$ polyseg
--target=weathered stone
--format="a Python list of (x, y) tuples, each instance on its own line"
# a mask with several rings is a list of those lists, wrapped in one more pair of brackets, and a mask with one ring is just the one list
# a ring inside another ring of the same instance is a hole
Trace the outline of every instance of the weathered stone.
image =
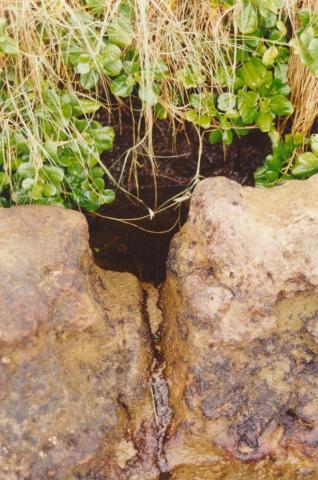
[(149, 327), (145, 324), (142, 313), (143, 296), (138, 282), (132, 275), (101, 271), (95, 267), (89, 247), (86, 221), (81, 214), (59, 208), (34, 206), (0, 209), (0, 463), (0, 480), (60, 480), (91, 479), (114, 480), (153, 479), (157, 472), (155, 456), (156, 437), (149, 378), (153, 359), (149, 338)]
[(244, 187), (222, 177), (205, 180), (198, 185), (192, 198), (188, 222), (173, 240), (169, 257), (167, 278), (163, 291), (163, 302), (165, 323), (164, 350), (171, 405), (174, 415), (165, 447), (168, 469), (173, 472), (172, 479), (229, 480), (318, 479), (318, 197), (318, 175), (306, 181), (294, 181), (269, 190)]

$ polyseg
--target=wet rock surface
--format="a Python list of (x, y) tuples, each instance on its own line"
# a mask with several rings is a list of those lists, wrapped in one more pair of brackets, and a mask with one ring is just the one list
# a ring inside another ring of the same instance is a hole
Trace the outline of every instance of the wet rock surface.
[(318, 351), (317, 334), (318, 312), (318, 264), (317, 257), (318, 235), (318, 177), (304, 182), (292, 182), (268, 191), (243, 187), (222, 177), (204, 180), (197, 188), (192, 198), (188, 222), (174, 239), (170, 251), (167, 279), (163, 291), (163, 303), (166, 329), (163, 340), (171, 407), (174, 413), (165, 444), (167, 464), (173, 479), (254, 480), (318, 478)]
[(19, 207), (6, 210), (0, 208), (0, 270), (1, 274), (0, 297), (0, 480), (97, 479), (110, 480), (155, 478), (157, 474), (155, 422), (149, 385), (153, 357), (149, 340), (149, 331), (142, 314), (143, 295), (137, 279), (129, 274), (99, 271), (94, 265), (88, 245), (87, 223), (81, 214), (51, 207)]
[(95, 266), (89, 246), (86, 220), (81, 214), (53, 207), (15, 207), (0, 211), (0, 480), (318, 480), (318, 176), (307, 181), (290, 183), (271, 190), (256, 190), (219, 177), (201, 182), (193, 195), (188, 222), (174, 238), (170, 250), (166, 281), (160, 289), (141, 283), (131, 274), (105, 271)]

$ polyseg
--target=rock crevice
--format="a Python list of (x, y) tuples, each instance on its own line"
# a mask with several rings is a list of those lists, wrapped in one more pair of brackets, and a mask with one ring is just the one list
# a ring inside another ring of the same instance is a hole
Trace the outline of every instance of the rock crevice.
[(0, 478), (4, 480), (212, 480), (316, 480), (318, 476), (318, 297), (318, 176), (303, 182), (291, 182), (268, 191), (246, 188), (223, 178), (208, 179), (200, 183), (192, 197), (189, 220), (172, 241), (167, 268), (167, 279), (160, 290), (140, 283), (131, 274), (103, 271), (95, 266), (89, 247), (86, 221), (80, 214), (53, 207), (16, 207), (0, 211), (0, 393)]

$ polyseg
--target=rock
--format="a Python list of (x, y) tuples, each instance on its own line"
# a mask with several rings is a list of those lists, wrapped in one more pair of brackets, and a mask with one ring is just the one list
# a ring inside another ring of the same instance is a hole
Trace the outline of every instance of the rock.
[(162, 294), (165, 323), (163, 345), (173, 418), (165, 446), (167, 464), (173, 479), (227, 480), (318, 479), (318, 193), (318, 175), (306, 181), (293, 181), (269, 190), (242, 187), (235, 182), (219, 177), (205, 180), (198, 185), (192, 198), (189, 219), (181, 231), (174, 237), (169, 256), (167, 277)]
[(149, 340), (149, 328), (142, 315), (143, 294), (138, 282), (132, 275), (101, 271), (94, 265), (88, 242), (87, 225), (83, 215), (56, 207), (23, 206), (0, 210), (0, 422), (0, 480), (71, 480), (75, 479), (132, 480), (156, 478), (156, 430), (149, 384), (153, 356)]

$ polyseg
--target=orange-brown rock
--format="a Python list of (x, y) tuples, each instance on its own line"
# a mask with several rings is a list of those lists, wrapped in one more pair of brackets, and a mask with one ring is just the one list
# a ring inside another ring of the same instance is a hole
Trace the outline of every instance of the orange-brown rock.
[(100, 271), (94, 265), (88, 243), (87, 223), (81, 214), (56, 207), (31, 206), (0, 209), (0, 474), (0, 480), (67, 480), (88, 479), (116, 480), (151, 479), (156, 477), (156, 432), (150, 388), (150, 374), (153, 358), (149, 340), (149, 331), (142, 314), (143, 295), (138, 282), (132, 275)]
[(167, 278), (163, 291), (163, 302), (166, 331), (163, 344), (173, 417), (165, 446), (167, 468), (175, 480), (227, 480), (318, 479), (318, 217), (318, 175), (306, 181), (294, 181), (269, 190), (253, 189), (220, 177), (206, 180), (198, 185), (192, 198), (188, 221), (173, 241), (169, 257)]

